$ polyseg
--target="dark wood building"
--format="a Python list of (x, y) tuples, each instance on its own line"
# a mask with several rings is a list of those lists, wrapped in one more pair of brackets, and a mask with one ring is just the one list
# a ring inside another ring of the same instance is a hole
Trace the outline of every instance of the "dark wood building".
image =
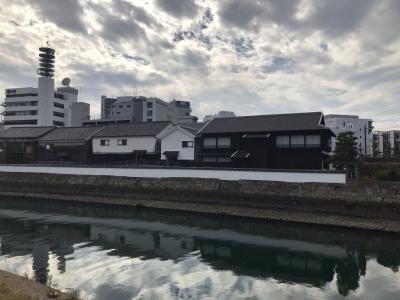
[(199, 131), (197, 160), (207, 164), (249, 168), (292, 169), (326, 169), (325, 161), (328, 157), (331, 149), (330, 138), (335, 134), (325, 126), (323, 114), (319, 112), (306, 113), (266, 115), (225, 118), (217, 118), (208, 123), (203, 129)]
[(60, 127), (50, 132), (39, 139), (38, 144), (38, 162), (68, 162), (84, 164), (91, 162), (92, 148), (91, 137), (104, 127)]
[(56, 127), (13, 127), (5, 130), (0, 131), (0, 163), (7, 164), (20, 164), (36, 162), (38, 158), (38, 142), (39, 138), (56, 129)]

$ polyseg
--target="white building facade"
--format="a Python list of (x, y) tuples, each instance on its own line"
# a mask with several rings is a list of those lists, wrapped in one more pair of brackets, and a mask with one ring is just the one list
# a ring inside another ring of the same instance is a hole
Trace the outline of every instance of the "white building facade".
[(197, 130), (177, 125), (170, 130), (165, 132), (161, 135), (158, 136), (160, 140), (161, 144), (161, 160), (170, 160), (171, 158), (174, 160), (188, 160), (193, 161), (195, 158), (195, 139)]
[[(374, 122), (370, 119), (362, 119), (355, 115), (335, 115), (331, 114), (329, 115), (325, 115), (325, 125), (331, 129), (337, 137), (340, 133), (347, 132), (352, 132), (356, 139), (357, 146), (357, 150), (360, 155), (369, 156), (373, 156), (373, 128), (372, 123)], [(332, 151), (336, 150), (336, 138), (332, 136)]]
[[(191, 115), (190, 102), (174, 100), (169, 103), (154, 97), (132, 96), (123, 96), (115, 98), (111, 98), (106, 96), (102, 96), (101, 113), (101, 120), (112, 120), (119, 121), (119, 123), (127, 122), (131, 123), (138, 122), (147, 122), (170, 121), (176, 123), (193, 123), (197, 122), (197, 117)], [(100, 121), (98, 120), (92, 120), (93, 123)]]
[(73, 104), (77, 102), (78, 90), (69, 86), (70, 79), (63, 80), (64, 86), (59, 87), (55, 91), (53, 74), (54, 70), (54, 50), (46, 47), (41, 47), (40, 59), (38, 73), (40, 77), (38, 77), (38, 87), (14, 88), (9, 88), (5, 90), (5, 97), (3, 113), (4, 128), (15, 127), (38, 126), (71, 126), (73, 118), (71, 109)]

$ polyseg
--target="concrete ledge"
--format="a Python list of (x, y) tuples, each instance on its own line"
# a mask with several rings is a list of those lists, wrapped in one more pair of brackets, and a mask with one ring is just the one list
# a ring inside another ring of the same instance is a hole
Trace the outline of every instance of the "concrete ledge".
[(346, 177), (344, 173), (323, 171), (291, 170), (268, 170), (246, 169), (222, 169), (200, 168), (179, 168), (175, 167), (171, 168), (139, 167), (123, 167), (119, 168), (113, 167), (79, 166), (68, 166), (64, 167), (46, 166), (18, 165), (0, 165), (0, 172), (44, 173), (53, 174), (78, 175), (94, 175), (150, 178), (192, 178), (215, 179), (236, 181), (239, 180), (255, 180), (270, 181), (293, 182), (306, 182), (337, 183), (342, 184), (346, 183)]

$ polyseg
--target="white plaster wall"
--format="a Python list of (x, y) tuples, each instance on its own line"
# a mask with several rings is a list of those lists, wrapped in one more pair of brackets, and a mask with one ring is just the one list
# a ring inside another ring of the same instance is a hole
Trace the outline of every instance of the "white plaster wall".
[[(119, 138), (114, 137), (110, 138), (106, 137), (102, 138), (98, 137), (92, 139), (93, 153), (101, 154), (114, 153), (119, 154), (126, 153), (130, 153), (135, 150), (145, 150), (150, 153), (154, 153), (156, 145), (156, 138), (147, 136), (147, 137), (117, 137)], [(127, 140), (127, 146), (121, 146), (117, 144), (117, 139), (123, 139), (126, 138)], [(103, 139), (107, 139), (110, 141), (109, 146), (101, 146), (99, 142)]]
[(194, 147), (193, 145), (193, 148), (182, 148), (182, 141), (192, 141), (194, 145), (194, 138), (190, 136), (185, 134), (178, 130), (177, 130), (160, 140), (162, 141), (161, 142), (161, 159), (165, 160), (166, 158), (164, 154), (163, 156), (164, 151), (179, 151), (178, 158), (178, 160), (194, 160)]
[(271, 181), (294, 182), (342, 183), (346, 183), (346, 175), (342, 173), (306, 172), (300, 172), (278, 171), (274, 172), (268, 171), (229, 170), (196, 169), (140, 168), (105, 168), (83, 167), (52, 167), (5, 165), (0, 165), (0, 172), (44, 173), (57, 174), (84, 175), (98, 175), (117, 176), (134, 177), (157, 178), (213, 178), (225, 180), (252, 180)]

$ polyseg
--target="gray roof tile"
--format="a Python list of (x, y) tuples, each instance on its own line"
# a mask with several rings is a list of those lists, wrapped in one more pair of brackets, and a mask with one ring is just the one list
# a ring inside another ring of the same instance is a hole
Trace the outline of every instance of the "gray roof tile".
[(155, 136), (172, 123), (168, 121), (163, 122), (149, 122), (126, 124), (118, 124), (105, 126), (104, 128), (94, 135), (94, 137), (113, 137), (136, 136)]
[(91, 136), (103, 128), (104, 127), (61, 127), (52, 131), (40, 138), (40, 141), (84, 141), (91, 138)]
[(0, 131), (0, 138), (38, 138), (55, 129), (57, 127), (13, 127)]
[(199, 132), (200, 134), (207, 133), (236, 133), (255, 132), (278, 131), (289, 131), (306, 130), (325, 129), (326, 127), (319, 125), (322, 117), (323, 116), (321, 112), (311, 112), (307, 113), (278, 114), (272, 115), (263, 115), (249, 116), (225, 118), (216, 118), (211, 121)]

